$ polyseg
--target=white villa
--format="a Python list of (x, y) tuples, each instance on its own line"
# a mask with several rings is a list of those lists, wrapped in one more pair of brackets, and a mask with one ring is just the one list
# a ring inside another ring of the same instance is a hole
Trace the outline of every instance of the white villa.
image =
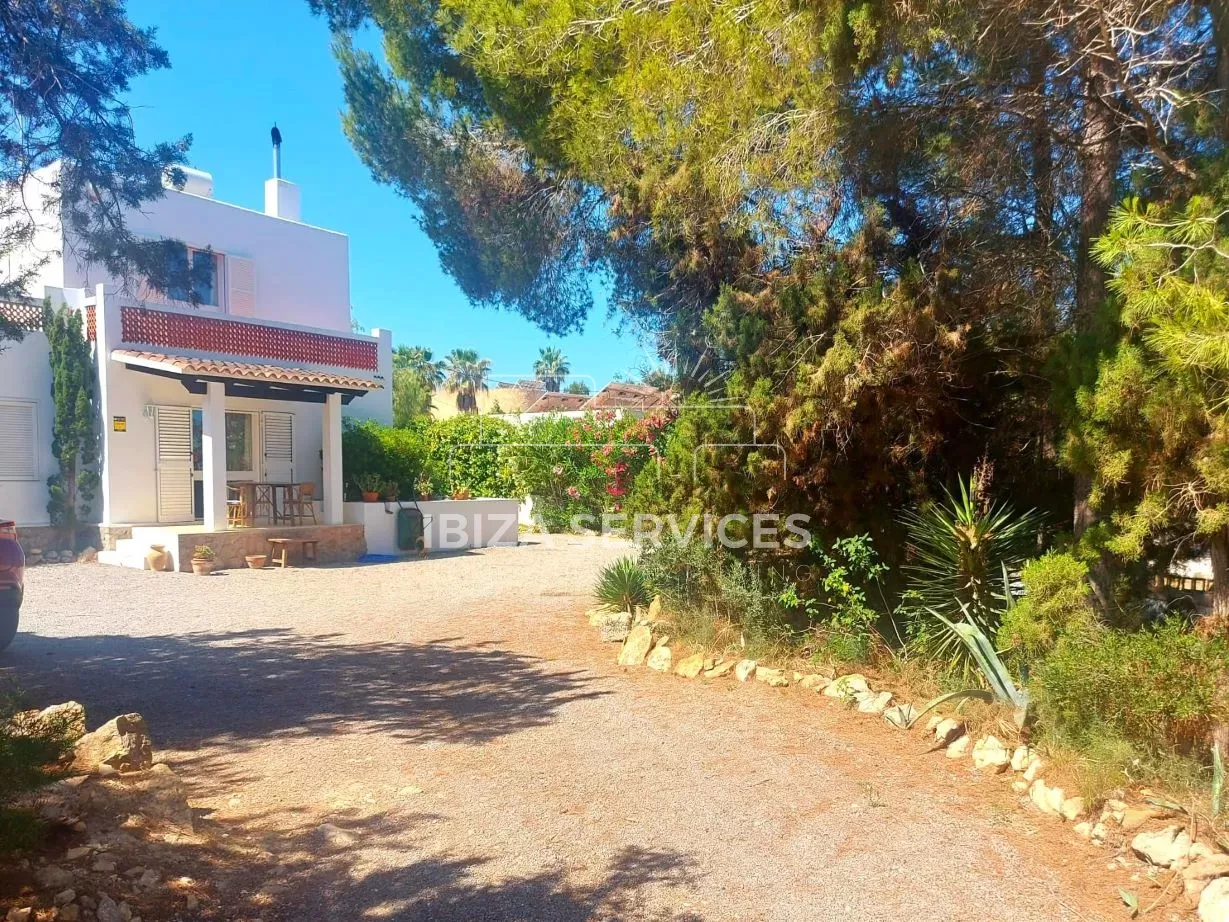
[[(312, 484), (305, 493), (315, 519), (323, 560), (362, 554), (362, 525), (344, 525), (341, 437), (343, 415), (391, 422), (391, 332), (378, 329), (367, 335), (351, 331), (348, 237), (300, 221), (300, 188), (280, 177), (266, 180), (263, 212), (215, 200), (209, 174), (191, 170), (186, 184), (127, 216), (134, 233), (180, 240), (188, 246), (191, 259), (210, 261), (210, 283), (195, 292), (200, 306), (190, 305), (187, 293), (136, 292), (72, 255), (75, 248), (59, 215), (43, 213), (32, 259), (46, 258), (27, 303), (0, 306), (29, 330), (24, 340), (0, 351), (0, 519), (13, 519), (28, 532), (48, 524), (46, 479), (58, 470), (51, 452), (53, 411), (47, 341), (40, 331), (38, 304), (45, 298), (81, 312), (94, 357), (101, 450), (101, 489), (93, 507), (104, 551), (99, 560), (138, 566), (151, 542), (164, 542), (180, 570), (188, 567), (182, 551), (196, 543), (213, 543), (221, 557), (264, 552), (261, 528), (244, 529), (242, 541), (227, 540), (228, 504), (236, 483)], [(34, 184), (54, 180), (55, 164), (33, 177)], [(28, 190), (27, 201), (41, 201), (37, 188)]]

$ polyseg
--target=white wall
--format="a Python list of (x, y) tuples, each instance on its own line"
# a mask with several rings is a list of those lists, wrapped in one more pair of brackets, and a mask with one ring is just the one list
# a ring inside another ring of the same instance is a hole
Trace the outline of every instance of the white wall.
[[(20, 343), (8, 342), (0, 353), (0, 400), (5, 398), (36, 403), (36, 442), (38, 446), (36, 478), (28, 481), (0, 481), (0, 519), (13, 519), (20, 525), (48, 525), (46, 479), (59, 471), (51, 450), (51, 437), (54, 411), (51, 395), (51, 376), (47, 338), (40, 332), (27, 333)], [(92, 511), (96, 515), (100, 510), (97, 503)]]
[[(129, 230), (138, 235), (173, 238), (193, 247), (211, 247), (219, 253), (253, 260), (255, 275), (255, 318), (350, 333), (350, 296), (347, 236), (339, 233), (264, 214), (214, 199), (168, 189), (163, 197), (127, 215)], [(103, 282), (109, 289), (122, 287), (119, 280), (108, 277), (102, 268), (86, 266), (70, 254), (65, 261), (62, 287), (87, 287)], [(220, 284), (225, 296), (227, 284), (223, 279)]]

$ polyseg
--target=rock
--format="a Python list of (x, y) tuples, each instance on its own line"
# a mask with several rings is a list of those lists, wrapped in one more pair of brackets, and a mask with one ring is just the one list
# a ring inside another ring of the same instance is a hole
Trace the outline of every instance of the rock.
[(1029, 798), (1041, 812), (1048, 815), (1060, 815), (1063, 804), (1066, 799), (1064, 791), (1060, 788), (1047, 786), (1042, 779), (1035, 779), (1029, 787)]
[(824, 676), (817, 674), (807, 674), (802, 676), (797, 683), (801, 688), (811, 690), (820, 691), (828, 685), (830, 680)]
[(1085, 803), (1083, 798), (1075, 795), (1074, 797), (1066, 798), (1060, 808), (1060, 814), (1064, 820), (1069, 822), (1073, 821), (1085, 813)]
[(56, 906), (62, 906), (73, 902), (76, 898), (76, 892), (71, 888), (67, 888), (55, 894), (53, 901)]
[(100, 873), (113, 873), (116, 869), (116, 862), (112, 860), (100, 858), (93, 865), (91, 870)]
[(1198, 906), (1198, 911), (1200, 922), (1229, 922), (1229, 878), (1221, 878), (1211, 882), (1203, 891)]
[(1125, 831), (1130, 832), (1139, 829), (1149, 821), (1162, 815), (1160, 811), (1150, 807), (1138, 806), (1128, 806), (1121, 814), (1120, 824)]
[(190, 911), (196, 910), (199, 906), (199, 900), (194, 894), (188, 894), (186, 900), (186, 908)]
[(953, 718), (946, 718), (941, 720), (934, 726), (933, 731), (936, 742), (936, 748), (949, 745), (965, 735), (965, 724)]
[(1022, 794), (1027, 792), (1030, 786), (1029, 783), (1021, 779), (1018, 779), (1012, 782), (1012, 790)]
[(839, 698), (853, 698), (860, 692), (869, 692), (871, 688), (863, 675), (855, 673), (836, 678), (824, 688), (823, 693), (826, 697)]
[(98, 922), (126, 922), (119, 907), (111, 897), (103, 894), (99, 899), (97, 909), (95, 910)]
[(973, 748), (972, 757), (974, 767), (979, 770), (989, 769), (996, 773), (1003, 771), (1011, 761), (1011, 755), (1003, 743), (994, 736), (990, 735), (977, 741)]
[(160, 878), (157, 872), (151, 869), (146, 869), (136, 881), (137, 886), (147, 890), (152, 889), (160, 883)]
[(97, 561), (97, 550), (91, 546), (88, 546), (82, 550), (78, 557), (78, 561), (84, 563)]
[(1075, 824), (1072, 828), (1073, 832), (1085, 839), (1092, 839), (1093, 824), (1087, 821), (1083, 821)]
[(917, 710), (910, 702), (886, 708), (883, 713), (885, 720), (897, 727), (903, 729), (909, 729), (917, 718)]
[(647, 610), (646, 619), (649, 623), (654, 623), (661, 618), (663, 608), (663, 604), (660, 595), (654, 595)]
[(1182, 871), (1185, 894), (1193, 904), (1199, 899), (1200, 893), (1215, 879), (1229, 877), (1229, 855), (1223, 854), (1214, 854), (1194, 861)]
[(81, 909), (77, 904), (69, 904), (58, 908), (56, 915), (57, 922), (79, 922)]
[(1029, 747), (1025, 746), (1019, 746), (1012, 752), (1010, 766), (1013, 771), (1020, 772), (1026, 771), (1031, 764), (1038, 759), (1036, 752)]
[(680, 660), (675, 669), (676, 674), (686, 678), (694, 678), (700, 674), (704, 667), (704, 657), (702, 653), (696, 653)]
[(68, 849), (65, 854), (65, 859), (71, 861), (88, 856), (92, 851), (89, 847), (79, 846)]
[(84, 734), (74, 748), (73, 770), (81, 772), (95, 772), (102, 766), (108, 766), (122, 772), (137, 771), (149, 768), (153, 763), (152, 745), (145, 720), (137, 712), (118, 716), (91, 733)]
[(736, 663), (731, 660), (719, 660), (710, 668), (705, 670), (702, 675), (706, 678), (720, 678), (725, 676), (734, 670)]
[(789, 685), (789, 679), (783, 670), (768, 667), (760, 665), (755, 669), (755, 680), (765, 683), (772, 687), (785, 687)]
[(31, 919), (32, 907), (11, 907), (6, 914), (5, 922), (27, 922)]
[(888, 691), (883, 691), (878, 693), (866, 692), (857, 696), (857, 710), (862, 713), (876, 715), (883, 713), (892, 700), (892, 693)]
[(1025, 781), (1031, 783), (1039, 778), (1044, 768), (1044, 762), (1039, 758), (1035, 758), (1028, 766), (1024, 772), (1023, 777)]
[(626, 612), (615, 612), (606, 616), (599, 624), (601, 639), (606, 642), (623, 642), (628, 637), (631, 627), (632, 616)]
[(646, 664), (649, 668), (659, 672), (669, 672), (671, 667), (672, 653), (668, 646), (656, 646), (647, 657)]
[(61, 890), (72, 885), (74, 881), (74, 876), (72, 872), (54, 865), (49, 865), (36, 871), (35, 878), (38, 884), (43, 888), (51, 890)]
[(947, 746), (945, 752), (946, 757), (950, 759), (957, 759), (963, 757), (969, 750), (971, 741), (967, 735), (961, 735)]
[(1103, 823), (1099, 822), (1092, 825), (1091, 837), (1094, 842), (1099, 843), (1103, 842), (1108, 837), (1108, 829)]
[(1158, 867), (1169, 868), (1178, 862), (1186, 860), (1191, 846), (1191, 840), (1183, 828), (1175, 825), (1153, 833), (1142, 832), (1136, 835), (1130, 843), (1132, 851), (1140, 858)]
[(327, 844), (335, 848), (347, 848), (354, 845), (356, 839), (352, 834), (333, 824), (325, 823), (317, 827), (317, 831)]
[(736, 679), (741, 682), (745, 682), (756, 674), (758, 664), (755, 660), (745, 659), (738, 662), (734, 669), (734, 674)]
[(606, 618), (617, 612), (609, 607), (603, 605), (586, 611), (586, 617), (590, 626), (599, 627)]
[(652, 645), (653, 638), (651, 628), (646, 625), (638, 625), (632, 628), (623, 644), (617, 661), (618, 665), (627, 666), (637, 666), (643, 663)]

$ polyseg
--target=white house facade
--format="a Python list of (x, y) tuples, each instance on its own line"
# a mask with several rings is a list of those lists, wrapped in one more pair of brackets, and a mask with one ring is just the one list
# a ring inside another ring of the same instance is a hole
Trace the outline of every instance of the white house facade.
[[(188, 183), (127, 216), (130, 229), (137, 234), (179, 240), (188, 247), (189, 258), (209, 266), (193, 304), (187, 292), (160, 293), (122, 282), (75, 258), (73, 242), (57, 215), (43, 213), (33, 251), (13, 259), (43, 260), (29, 297), (80, 312), (96, 366), (101, 488), (92, 513), (104, 529), (121, 534), (134, 527), (199, 525), (207, 532), (224, 530), (234, 483), (307, 483), (321, 525), (343, 523), (342, 416), (392, 422), (391, 332), (376, 329), (370, 335), (352, 333), (347, 236), (300, 222), (298, 187), (278, 177), (266, 183), (263, 213), (214, 199), (209, 175), (191, 170)], [(48, 524), (46, 479), (57, 471), (51, 452), (52, 402), (48, 348), (33, 305), (0, 306), (30, 330), (23, 341), (0, 350), (0, 517), (29, 527)], [(54, 180), (54, 165), (31, 179), (36, 184)], [(38, 189), (31, 189), (27, 200), (39, 201)]]

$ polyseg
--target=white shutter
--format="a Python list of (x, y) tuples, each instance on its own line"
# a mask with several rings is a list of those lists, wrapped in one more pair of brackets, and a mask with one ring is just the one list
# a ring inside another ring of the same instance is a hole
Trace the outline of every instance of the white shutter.
[(262, 444), (264, 460), (264, 478), (267, 482), (282, 483), (294, 482), (294, 449), (293, 414), (284, 412), (262, 412)]
[(159, 522), (186, 522), (194, 519), (193, 498), (191, 409), (186, 407), (157, 407), (156, 412), (156, 468)]
[(0, 401), (0, 481), (32, 481), (38, 479), (38, 456), (36, 415), (37, 403), (22, 401)]
[(252, 260), (229, 255), (225, 260), (227, 281), (229, 290), (228, 307), (229, 313), (238, 316), (250, 317), (255, 315), (255, 275), (254, 264)]

